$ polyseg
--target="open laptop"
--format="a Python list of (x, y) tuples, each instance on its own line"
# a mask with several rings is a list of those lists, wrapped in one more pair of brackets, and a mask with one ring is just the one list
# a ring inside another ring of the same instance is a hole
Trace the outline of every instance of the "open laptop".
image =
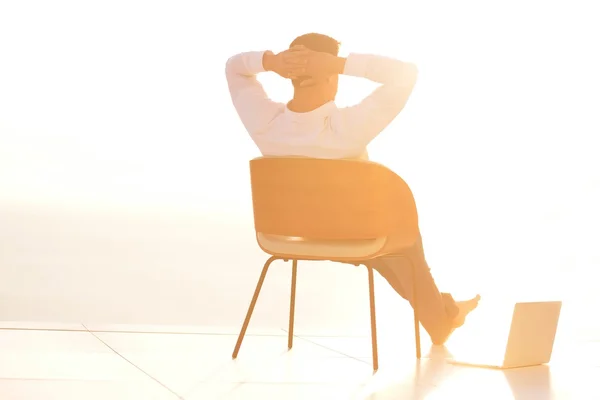
[[(489, 340), (479, 337), (462, 346), (464, 351), (454, 352), (454, 360), (448, 360), (452, 364), (487, 368), (506, 369), (539, 365), (548, 363), (551, 358), (562, 302), (558, 301), (538, 302), (516, 303), (513, 311), (512, 320), (508, 334), (493, 335), (489, 335)], [(505, 347), (499, 347), (498, 339), (506, 343)]]

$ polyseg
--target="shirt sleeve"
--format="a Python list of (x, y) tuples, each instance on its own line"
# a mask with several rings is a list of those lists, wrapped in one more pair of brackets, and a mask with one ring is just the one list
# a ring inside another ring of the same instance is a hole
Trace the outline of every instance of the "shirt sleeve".
[(281, 111), (282, 104), (273, 101), (269, 98), (260, 82), (257, 79), (256, 75), (265, 71), (262, 62), (264, 51), (242, 53), (234, 56), (229, 59), (226, 64), (226, 76), (231, 97), (234, 106), (241, 120), (248, 132), (252, 135), (260, 134)]
[(416, 65), (377, 55), (357, 54), (350, 54), (347, 58), (343, 75), (366, 78), (381, 85), (357, 105), (340, 109), (331, 121), (334, 132), (340, 141), (355, 148), (364, 148), (380, 133), (386, 128), (405, 106), (417, 80), (417, 70)]

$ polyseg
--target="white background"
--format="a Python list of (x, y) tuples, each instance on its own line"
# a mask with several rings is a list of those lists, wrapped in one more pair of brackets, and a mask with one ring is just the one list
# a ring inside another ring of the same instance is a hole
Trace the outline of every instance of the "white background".
[[(136, 1), (128, 0), (95, 2), (3, 0), (0, 4), (0, 319), (117, 323), (240, 326), (265, 257), (254, 242), (247, 161), (259, 155), (232, 108), (223, 72), (227, 57), (246, 50), (283, 50), (296, 35), (314, 31), (330, 34), (342, 41), (342, 52), (376, 52), (419, 64), (419, 83), (403, 114), (368, 148), (372, 159), (390, 166), (410, 183), (417, 199), (428, 261), (441, 288), (463, 298), (476, 293), (498, 300), (564, 299), (573, 330), (599, 333), (597, 283), (600, 212), (600, 164), (598, 157), (600, 87), (597, 42), (599, 35), (592, 1), (513, 2), (392, 2), (380, 0), (359, 3), (311, 1), (294, 3), (259, 0), (251, 2)], [(368, 302), (365, 270), (319, 263), (299, 268), (297, 326), (307, 330), (322, 328), (346, 331), (366, 328)], [(269, 276), (253, 322), (254, 327), (285, 327), (290, 267), (281, 263)], [(373, 88), (369, 83), (347, 78), (341, 81), (339, 105), (356, 103)], [(406, 307), (383, 281), (378, 280), (378, 306), (391, 314)], [(272, 76), (261, 77), (273, 98), (284, 101), (292, 94), (288, 83)]]

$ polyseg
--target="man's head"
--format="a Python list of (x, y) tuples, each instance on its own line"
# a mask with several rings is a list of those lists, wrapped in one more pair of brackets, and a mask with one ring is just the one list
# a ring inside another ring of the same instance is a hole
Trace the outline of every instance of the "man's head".
[[(291, 42), (290, 48), (301, 45), (311, 50), (319, 52), (324, 52), (336, 56), (339, 54), (340, 43), (336, 40), (326, 35), (317, 33), (309, 33), (298, 37)], [(301, 89), (321, 93), (334, 98), (337, 92), (338, 82), (338, 76), (333, 76), (326, 79), (316, 81), (315, 84)], [(300, 88), (300, 83), (308, 78), (300, 78), (292, 80), (295, 91)]]

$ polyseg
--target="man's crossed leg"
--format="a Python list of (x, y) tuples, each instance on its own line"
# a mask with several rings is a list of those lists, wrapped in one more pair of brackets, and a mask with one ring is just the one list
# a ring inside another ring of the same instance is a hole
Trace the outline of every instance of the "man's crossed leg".
[(414, 245), (404, 249), (396, 256), (392, 255), (378, 258), (367, 263), (382, 275), (400, 296), (409, 301), (414, 306), (412, 267), (411, 263), (414, 263), (418, 301), (418, 316), (421, 323), (430, 336), (434, 345), (443, 345), (454, 330), (464, 324), (466, 316), (477, 307), (480, 297), (476, 297), (466, 301), (455, 301), (450, 294), (440, 292), (431, 274), (430, 269), (425, 260), (421, 237), (419, 237)]

